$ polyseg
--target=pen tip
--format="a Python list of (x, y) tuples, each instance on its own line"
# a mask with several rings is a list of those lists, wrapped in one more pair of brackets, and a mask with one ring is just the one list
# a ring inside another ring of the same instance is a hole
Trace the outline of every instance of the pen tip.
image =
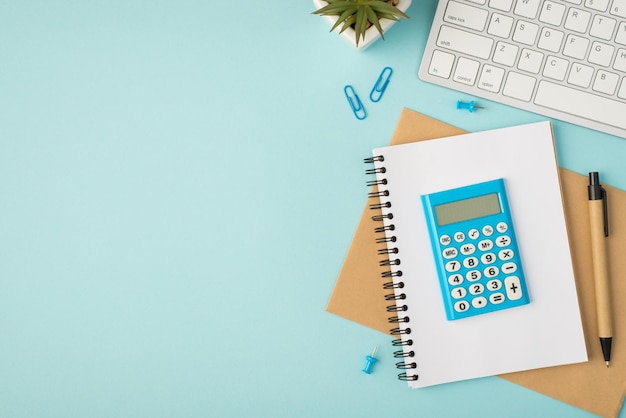
[(608, 361), (606, 361), (606, 367), (609, 368), (610, 366), (610, 362)]

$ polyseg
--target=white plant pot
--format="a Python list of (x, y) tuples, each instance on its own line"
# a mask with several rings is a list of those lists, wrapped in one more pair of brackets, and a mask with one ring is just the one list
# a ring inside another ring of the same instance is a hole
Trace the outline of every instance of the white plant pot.
[[(359, 40), (358, 47), (356, 43), (356, 32), (351, 28), (347, 29), (340, 35), (356, 48), (360, 50), (365, 49), (381, 36), (380, 34), (374, 26), (372, 26), (366, 30), (365, 37)], [(413, 0), (400, 0), (397, 6), (398, 9), (405, 13), (408, 8)], [(384, 34), (396, 21), (388, 19), (381, 19), (380, 21)], [(317, 10), (329, 4), (322, 0), (312, 0)], [(338, 18), (337, 16), (321, 16), (328, 21), (332, 28)], [(335, 29), (337, 33), (341, 28), (341, 26)]]

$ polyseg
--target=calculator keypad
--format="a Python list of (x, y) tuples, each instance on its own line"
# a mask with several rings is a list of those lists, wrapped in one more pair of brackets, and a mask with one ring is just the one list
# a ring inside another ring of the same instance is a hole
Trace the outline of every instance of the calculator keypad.
[(499, 305), (521, 300), (526, 297), (519, 277), (515, 275), (519, 268), (519, 260), (515, 251), (511, 246), (513, 240), (507, 233), (510, 228), (506, 222), (499, 222), (495, 225), (485, 225), (480, 229), (472, 228), (467, 231), (457, 231), (451, 235), (444, 234), (439, 237), (441, 254), (445, 262), (445, 269), (447, 276), (448, 289), (455, 312), (461, 314), (468, 312), (472, 309), (481, 310), (489, 307), (493, 310), (500, 309)]

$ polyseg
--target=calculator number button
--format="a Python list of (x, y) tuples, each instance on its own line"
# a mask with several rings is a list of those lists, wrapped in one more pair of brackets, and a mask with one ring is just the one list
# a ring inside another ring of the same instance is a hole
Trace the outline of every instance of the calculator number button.
[(479, 229), (471, 229), (468, 233), (469, 238), (473, 240), (477, 239), (480, 235), (480, 232), (477, 230)]
[(451, 247), (443, 250), (442, 255), (445, 259), (449, 259), (457, 257), (458, 253), (457, 249), (453, 247)]
[(466, 289), (462, 287), (459, 287), (452, 290), (451, 295), (454, 299), (460, 299), (466, 296), (468, 294), (467, 293)]
[(469, 304), (467, 301), (459, 301), (454, 304), (454, 309), (458, 312), (464, 312), (468, 310), (469, 310), (470, 305)]
[(511, 238), (508, 236), (504, 235), (499, 237), (496, 239), (496, 245), (499, 247), (504, 247), (509, 246), (511, 242)]
[(478, 248), (482, 251), (487, 251), (492, 249), (493, 247), (493, 241), (489, 240), (483, 240), (478, 243)]
[(493, 267), (486, 268), (484, 271), (484, 273), (485, 277), (490, 278), (497, 276), (499, 273), (499, 269), (495, 266), (491, 266)]
[(446, 271), (450, 272), (454, 272), (459, 271), (461, 267), (461, 263), (458, 261), (454, 260), (446, 263), (445, 267)]
[(499, 251), (498, 256), (499, 259), (504, 261), (512, 259), (514, 257), (514, 253), (513, 250), (509, 249), (506, 249)]
[(489, 301), (493, 304), (499, 304), (504, 302), (505, 301), (505, 297), (504, 294), (500, 293), (494, 293), (489, 296)]
[(482, 276), (481, 272), (477, 270), (471, 270), (473, 271), (469, 271), (466, 275), (466, 279), (469, 281), (475, 281), (479, 280)]
[(449, 276), (448, 281), (450, 285), (455, 286), (462, 284), (464, 280), (463, 276), (460, 274), (452, 274), (454, 275)]
[(447, 235), (442, 235), (439, 240), (441, 245), (446, 246), (450, 245), (451, 243), (451, 238), (450, 236), (446, 234)]
[(478, 259), (475, 257), (469, 257), (465, 259), (464, 258), (463, 264), (465, 268), (473, 268), (477, 266), (478, 264)]
[(523, 295), (522, 296), (522, 291), (520, 285), (520, 279), (516, 276), (509, 276), (504, 281), (507, 297), (511, 300), (516, 300), (520, 299)]
[(476, 248), (474, 244), (465, 244), (460, 247), (460, 253), (463, 255), (470, 255), (474, 253)]
[(469, 286), (469, 293), (473, 295), (477, 295), (483, 293), (484, 291), (484, 287), (483, 285), (479, 283), (476, 283)]
[(487, 289), (491, 291), (495, 291), (501, 289), (502, 287), (502, 282), (499, 280), (495, 279), (488, 282), (487, 283)]
[(496, 260), (496, 255), (493, 253), (486, 253), (481, 256), (481, 262), (484, 264), (491, 264), (495, 262)]
[(472, 300), (472, 306), (477, 309), (479, 309), (487, 306), (487, 300), (485, 297), (479, 296), (481, 297), (477, 297)]

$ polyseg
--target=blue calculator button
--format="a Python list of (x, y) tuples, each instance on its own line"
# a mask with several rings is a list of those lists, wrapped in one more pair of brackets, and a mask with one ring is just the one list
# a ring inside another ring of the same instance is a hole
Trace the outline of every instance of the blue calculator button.
[(489, 240), (483, 240), (478, 243), (478, 248), (482, 251), (487, 251), (493, 248), (493, 241)]
[(509, 249), (506, 249), (499, 251), (498, 256), (499, 259), (504, 261), (512, 259), (514, 257), (514, 253), (513, 250)]
[(454, 274), (450, 276), (449, 275), (448, 281), (450, 284), (450, 285), (454, 286), (462, 284), (464, 280), (463, 276), (460, 274)]
[(454, 304), (454, 309), (458, 312), (464, 312), (469, 310), (470, 306), (468, 302), (466, 301), (459, 301)]
[(478, 309), (483, 308), (487, 306), (487, 300), (485, 297), (479, 296), (481, 297), (477, 297), (472, 300), (472, 305), (473, 307)]
[(473, 268), (477, 266), (478, 264), (478, 259), (475, 257), (467, 257), (463, 262), (463, 266), (466, 268)]
[(473, 270), (468, 272), (467, 271), (466, 277), (468, 281), (475, 281), (479, 280), (482, 276), (481, 272), (477, 270)]
[(498, 290), (502, 288), (502, 283), (500, 280), (496, 279), (488, 281), (487, 284), (487, 289), (491, 291), (493, 291)]
[(511, 238), (508, 236), (504, 235), (499, 237), (496, 239), (496, 245), (499, 247), (504, 247), (509, 246), (511, 242)]
[(461, 263), (458, 261), (451, 261), (447, 263), (446, 262), (445, 270), (449, 272), (454, 272), (459, 271), (461, 267)]
[(497, 276), (499, 274), (499, 270), (498, 267), (494, 266), (493, 266), (485, 269), (484, 272), (485, 277), (490, 278)]
[(523, 297), (523, 293), (521, 288), (520, 279), (516, 276), (510, 276), (505, 279), (505, 287), (508, 298), (512, 300), (517, 300)]
[(475, 244), (465, 244), (461, 246), (460, 249), (461, 254), (466, 255), (470, 255), (474, 253), (476, 248), (474, 245)]
[(466, 296), (467, 294), (467, 292), (465, 288), (461, 287), (456, 287), (458, 288), (453, 289), (451, 293), (451, 296), (455, 299), (460, 299)]
[(517, 264), (516, 264), (512, 262), (506, 262), (508, 263), (504, 263), (501, 268), (503, 273), (506, 274), (512, 274), (516, 272), (517, 270)]
[(499, 304), (504, 302), (505, 300), (504, 294), (500, 293), (492, 293), (489, 298), (490, 302), (493, 304)]
[(452, 247), (450, 248), (448, 248), (444, 249), (442, 253), (443, 257), (447, 259), (454, 258), (458, 255), (458, 251), (456, 248)]
[(493, 253), (486, 253), (481, 256), (481, 262), (484, 264), (490, 264), (494, 263), (497, 259), (495, 254)]

